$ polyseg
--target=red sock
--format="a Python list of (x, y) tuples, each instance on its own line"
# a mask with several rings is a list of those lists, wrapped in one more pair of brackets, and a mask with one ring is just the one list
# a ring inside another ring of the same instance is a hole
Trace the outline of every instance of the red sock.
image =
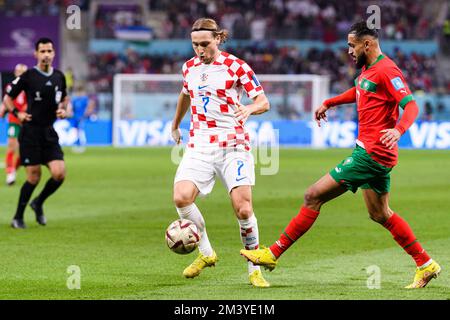
[(14, 152), (12, 151), (7, 151), (5, 161), (6, 167), (6, 171), (7, 173), (11, 173), (11, 172), (15, 171), (14, 158)]
[(270, 250), (277, 258), (283, 253), (312, 226), (318, 216), (320, 212), (308, 208), (302, 205), (300, 212), (292, 219), (286, 228), (284, 232), (280, 237), (270, 248)]
[(390, 231), (393, 236), (395, 241), (415, 260), (417, 267), (421, 266), (430, 260), (430, 258), (426, 252), (422, 247), (416, 238), (412, 230), (406, 221), (401, 218), (398, 214), (395, 213), (382, 225)]

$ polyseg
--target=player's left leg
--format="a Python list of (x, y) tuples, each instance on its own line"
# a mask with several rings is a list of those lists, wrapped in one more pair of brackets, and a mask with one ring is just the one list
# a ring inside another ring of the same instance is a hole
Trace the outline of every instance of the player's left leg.
[(47, 181), (43, 189), (39, 195), (29, 204), (35, 212), (36, 216), (36, 221), (41, 225), (46, 225), (46, 219), (44, 215), (43, 209), (43, 205), (46, 199), (56, 191), (62, 184), (65, 178), (66, 172), (64, 160), (53, 160), (49, 162), (48, 161), (47, 165), (50, 171), (51, 177)]
[[(216, 154), (215, 166), (217, 174), (227, 189), (229, 193), (233, 208), (240, 227), (240, 234), (242, 243), (246, 249), (257, 249), (259, 246), (259, 236), (257, 219), (253, 211), (252, 200), (252, 187), (255, 183), (254, 161), (253, 156), (250, 152), (233, 150), (224, 150)], [(249, 261), (248, 264), (248, 271), (250, 283), (257, 287), (269, 287), (270, 285), (263, 277), (260, 268)]]
[(80, 119), (74, 119), (73, 127), (76, 129), (76, 134), (77, 138), (72, 149), (74, 153), (82, 153), (85, 151), (86, 139), (84, 128), (84, 121)]
[(307, 189), (304, 196), (304, 202), (297, 215), (293, 217), (277, 241), (268, 248), (253, 251), (241, 250), (241, 254), (249, 260), (254, 261), (270, 270), (274, 269), (280, 256), (285, 252), (312, 227), (319, 215), (322, 205), (346, 192), (348, 189), (340, 184), (328, 173)]
[(394, 239), (414, 260), (417, 266), (416, 274), (413, 283), (406, 288), (414, 288), (425, 287), (430, 280), (438, 275), (441, 269), (437, 263), (431, 259), (416, 238), (409, 224), (396, 213), (391, 210), (388, 203), (389, 197), (389, 192), (378, 193), (371, 189), (363, 189), (363, 193), (365, 202), (371, 219), (377, 222), (390, 231)]
[[(231, 202), (240, 226), (240, 234), (242, 243), (247, 250), (254, 250), (259, 248), (259, 235), (257, 219), (253, 211), (252, 200), (252, 191), (250, 185), (241, 185), (232, 189), (230, 193)], [(269, 287), (270, 285), (263, 277), (259, 266), (255, 265), (250, 261), (248, 261), (248, 270), (250, 283), (257, 287)]]
[(18, 145), (17, 138), (11, 137), (9, 137), (8, 140), (7, 144), (6, 161), (6, 181), (7, 185), (12, 185), (15, 183), (16, 177), (16, 161), (15, 157), (18, 149)]

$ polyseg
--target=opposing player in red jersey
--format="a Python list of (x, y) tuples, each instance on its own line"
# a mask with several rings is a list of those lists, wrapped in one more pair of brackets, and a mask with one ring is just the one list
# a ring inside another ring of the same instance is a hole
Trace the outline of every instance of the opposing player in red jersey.
[[(418, 107), (400, 70), (393, 61), (381, 52), (377, 30), (368, 28), (366, 21), (353, 24), (348, 35), (349, 53), (358, 68), (362, 68), (362, 72), (355, 82), (355, 86), (339, 96), (325, 101), (315, 112), (315, 118), (319, 126), (321, 120), (327, 120), (326, 113), (329, 108), (337, 105), (357, 102), (359, 130), (355, 148), (351, 156), (345, 159), (332, 170), (307, 189), (301, 209), (297, 216), (293, 218), (279, 239), (269, 248), (254, 250), (241, 250), (242, 255), (256, 264), (262, 265), (271, 270), (275, 268), (278, 258), (313, 225), (323, 204), (339, 196), (349, 190), (356, 192), (358, 188), (362, 189), (363, 195), (370, 217), (390, 231), (394, 239), (414, 260), (417, 266), (414, 282), (406, 288), (416, 288), (425, 287), (430, 280), (439, 274), (441, 267), (431, 259), (418, 241), (409, 225), (395, 212), (389, 206), (390, 172), (397, 163), (398, 150), (397, 143), (403, 133), (411, 126), (418, 114)], [(399, 122), (399, 107), (405, 110)]]
[[(179, 216), (194, 222), (200, 231), (199, 256), (184, 270), (183, 275), (188, 278), (195, 278), (204, 268), (212, 266), (219, 260), (209, 241), (203, 216), (195, 203), (197, 196), (209, 194), (212, 190), (217, 176), (221, 179), (229, 194), (234, 211), (239, 223), (241, 239), (244, 246), (249, 249), (257, 248), (259, 244), (258, 227), (252, 204), (252, 187), (255, 183), (254, 162), (250, 149), (250, 137), (244, 125), (250, 115), (266, 112), (270, 107), (268, 100), (253, 71), (247, 63), (231, 54), (221, 51), (218, 46), (227, 39), (227, 30), (220, 30), (215, 20), (202, 18), (194, 22), (191, 33), (192, 43), (196, 56), (186, 62), (183, 66), (183, 87), (178, 99), (177, 108), (172, 124), (172, 136), (177, 144), (181, 141), (179, 125), (189, 108), (191, 113), (191, 123), (186, 151), (176, 173), (173, 198)], [(263, 278), (260, 267), (248, 262), (249, 282), (256, 287), (268, 287), (269, 283)], [(239, 104), (244, 91), (253, 102), (248, 105)]]
[[(6, 177), (6, 181), (7, 185), (14, 185), (16, 178), (16, 170), (20, 164), (19, 148), (18, 137), (20, 132), (21, 122), (13, 113), (9, 113), (8, 118), (8, 126), (7, 135), (8, 137), (6, 155), (5, 159)], [(24, 91), (22, 91), (13, 102), (19, 112), (24, 112), (27, 107), (27, 99)], [(14, 74), (16, 78), (23, 74), (27, 70), (27, 66), (23, 64), (17, 64), (14, 70)], [(3, 117), (7, 111), (6, 106), (2, 103), (0, 110), (0, 117)], [(6, 92), (10, 92), (11, 86), (9, 83), (6, 88)]]

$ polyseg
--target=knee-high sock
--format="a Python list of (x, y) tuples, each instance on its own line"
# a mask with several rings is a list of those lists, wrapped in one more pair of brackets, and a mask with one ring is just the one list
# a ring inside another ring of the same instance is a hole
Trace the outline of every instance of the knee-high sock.
[(193, 202), (192, 204), (182, 208), (176, 208), (180, 218), (189, 220), (193, 222), (197, 227), (200, 233), (201, 238), (199, 242), (199, 249), (200, 253), (206, 256), (213, 256), (213, 250), (208, 238), (204, 219), (200, 211), (196, 205)]
[(14, 172), (15, 170), (14, 156), (14, 152), (12, 151), (7, 151), (5, 159), (6, 171), (8, 173)]
[[(246, 250), (250, 250), (259, 249), (259, 234), (257, 220), (255, 214), (254, 214), (247, 219), (238, 219), (239, 224), (240, 226), (240, 230), (241, 240)], [(255, 270), (260, 270), (259, 266), (253, 265), (253, 263), (249, 261), (248, 264), (248, 268), (249, 274)]]
[(46, 199), (58, 189), (62, 184), (64, 180), (62, 180), (58, 181), (52, 178), (49, 178), (44, 188), (36, 199), (38, 205), (42, 205)]
[(33, 192), (36, 186), (36, 185), (32, 184), (27, 181), (23, 184), (23, 185), (20, 191), (19, 200), (16, 212), (14, 219), (23, 219), (24, 213), (24, 211)]
[(305, 233), (309, 230), (317, 218), (320, 212), (308, 208), (302, 205), (300, 212), (292, 219), (286, 228), (284, 232), (280, 237), (270, 248), (270, 250), (277, 259), (283, 253), (298, 239)]
[(382, 225), (391, 232), (395, 241), (413, 258), (417, 266), (419, 267), (423, 266), (430, 261), (430, 258), (426, 252), (422, 247), (416, 238), (411, 228), (406, 221), (401, 218), (396, 212)]

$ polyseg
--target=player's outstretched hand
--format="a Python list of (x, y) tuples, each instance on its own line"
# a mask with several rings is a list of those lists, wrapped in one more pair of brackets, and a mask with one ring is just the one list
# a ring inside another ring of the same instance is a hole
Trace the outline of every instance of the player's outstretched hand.
[(182, 139), (181, 132), (179, 128), (175, 129), (173, 129), (171, 133), (173, 139), (177, 145), (181, 143)]
[(32, 119), (32, 115), (28, 113), (24, 112), (18, 112), (17, 117), (22, 123), (25, 122), (31, 121)]
[(330, 108), (323, 104), (315, 111), (315, 119), (319, 127), (321, 126), (320, 120), (323, 119), (326, 123), (327, 121), (326, 111)]
[(250, 107), (242, 105), (243, 104), (237, 103), (237, 109), (235, 112), (235, 114), (236, 118), (241, 125), (244, 125), (249, 117), (252, 113), (252, 111)]
[(385, 129), (380, 131), (381, 133), (385, 133), (380, 137), (380, 140), (384, 145), (390, 149), (393, 149), (398, 140), (400, 139), (401, 135), (399, 131), (397, 129), (393, 128), (394, 129)]
[(68, 116), (66, 109), (62, 108), (58, 108), (56, 112), (57, 118), (62, 119), (63, 119), (67, 118), (67, 114)]

